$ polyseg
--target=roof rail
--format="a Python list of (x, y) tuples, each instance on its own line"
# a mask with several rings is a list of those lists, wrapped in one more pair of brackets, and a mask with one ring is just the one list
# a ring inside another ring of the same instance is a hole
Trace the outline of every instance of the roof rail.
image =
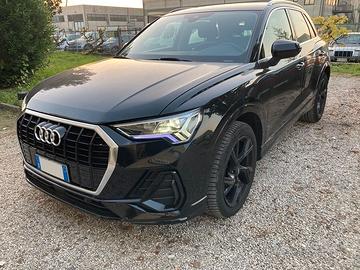
[(287, 0), (269, 0), (267, 5), (270, 6), (274, 4), (283, 3), (285, 3), (295, 5), (299, 7), (300, 7), (304, 8), (301, 5), (295, 2)]
[(176, 8), (168, 12), (169, 13), (171, 13), (183, 10), (187, 9), (189, 8), (179, 7), (181, 8)]

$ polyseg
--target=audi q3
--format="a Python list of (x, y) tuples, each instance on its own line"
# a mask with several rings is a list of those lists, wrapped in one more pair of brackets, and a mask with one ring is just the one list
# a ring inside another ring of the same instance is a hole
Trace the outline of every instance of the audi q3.
[(205, 213), (220, 218), (226, 218), (235, 215), (243, 205), (253, 184), (257, 160), (261, 159), (281, 134), (299, 120), (311, 123), (321, 120), (325, 107), (330, 70), (329, 59), (326, 44), (318, 35), (310, 17), (298, 4), (287, 1), (241, 3), (198, 7), (170, 12), (146, 27), (120, 50), (114, 58), (72, 69), (45, 80), (35, 87), (25, 98), (17, 124), (18, 137), (23, 155), (25, 174), (28, 182), (53, 197), (89, 212), (104, 217), (125, 219), (135, 223), (170, 223), (181, 222)]

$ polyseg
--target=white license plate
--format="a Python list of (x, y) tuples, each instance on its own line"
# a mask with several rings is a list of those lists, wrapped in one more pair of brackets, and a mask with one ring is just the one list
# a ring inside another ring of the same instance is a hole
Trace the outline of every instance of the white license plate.
[(337, 60), (340, 62), (347, 62), (347, 58), (338, 58)]
[(37, 154), (35, 154), (35, 164), (37, 169), (48, 174), (60, 179), (68, 183), (70, 182), (70, 180), (67, 166), (63, 164), (57, 162), (41, 156)]

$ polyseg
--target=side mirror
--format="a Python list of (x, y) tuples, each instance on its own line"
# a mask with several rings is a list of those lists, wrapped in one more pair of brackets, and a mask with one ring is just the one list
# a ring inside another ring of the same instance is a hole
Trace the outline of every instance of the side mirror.
[(297, 56), (301, 51), (301, 49), (302, 49), (300, 45), (297, 41), (283, 40), (278, 40), (273, 43), (271, 48), (272, 58), (262, 59), (258, 62), (258, 67), (264, 69), (273, 66), (277, 65), (281, 59), (284, 59)]
[(294, 57), (300, 53), (302, 48), (301, 47), (299, 43), (295, 41), (285, 40), (276, 40), (272, 45), (271, 51), (272, 53), (273, 58), (282, 59), (293, 57)]

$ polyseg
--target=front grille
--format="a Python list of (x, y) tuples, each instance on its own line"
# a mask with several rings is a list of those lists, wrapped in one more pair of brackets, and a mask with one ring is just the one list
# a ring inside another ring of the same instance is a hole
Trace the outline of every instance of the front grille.
[(352, 57), (353, 53), (352, 51), (335, 51), (335, 57)]
[[(93, 191), (97, 189), (107, 168), (109, 156), (109, 147), (101, 137), (94, 130), (81, 127), (48, 120), (40, 117), (28, 114), (25, 114), (19, 118), (17, 125), (17, 130), (21, 148), (27, 163), (35, 166), (34, 154), (38, 154), (67, 165), (69, 169), (71, 184), (88, 189)], [(60, 125), (66, 128), (66, 132), (59, 146), (54, 146), (40, 141), (35, 138), (34, 132), (35, 126), (42, 122), (48, 122), (56, 125)]]

